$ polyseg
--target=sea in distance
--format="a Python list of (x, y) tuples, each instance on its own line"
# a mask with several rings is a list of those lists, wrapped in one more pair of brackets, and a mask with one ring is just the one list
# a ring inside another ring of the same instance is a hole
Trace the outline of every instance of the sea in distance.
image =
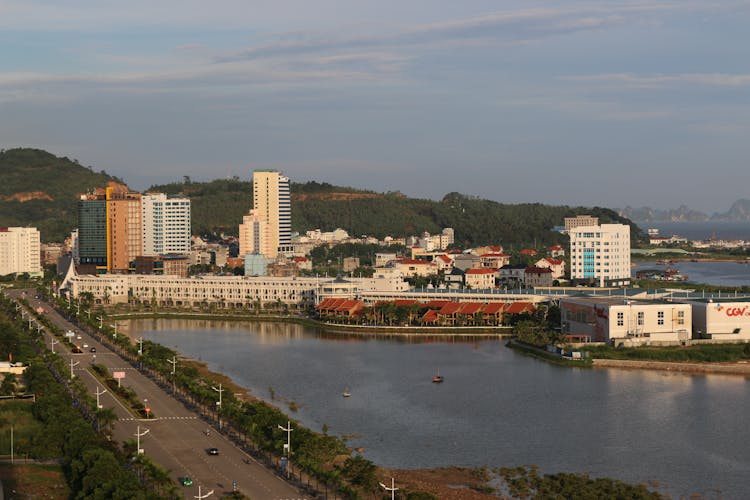
[[(332, 335), (298, 324), (167, 319), (141, 319), (128, 322), (129, 333), (170, 347), (187, 356), (206, 362), (210, 369), (227, 375), (254, 395), (279, 406), (301, 424), (320, 432), (324, 424), (336, 435), (348, 437), (348, 446), (364, 448), (363, 455), (381, 466), (397, 468), (429, 468), (447, 466), (491, 467), (538, 464), (542, 472), (579, 472), (650, 484), (674, 499), (696, 493), (708, 498), (744, 498), (747, 494), (747, 478), (750, 473), (750, 428), (744, 421), (750, 410), (750, 392), (745, 377), (721, 375), (696, 375), (640, 370), (596, 369), (557, 367), (522, 355), (505, 347), (501, 338), (461, 341), (454, 339), (424, 340)], [(430, 383), (437, 372), (446, 380), (441, 384)], [(287, 408), (292, 401), (299, 409), (294, 413)], [(352, 397), (341, 397), (346, 390)]]
[(726, 222), (705, 221), (701, 222), (635, 222), (644, 232), (650, 228), (658, 229), (660, 237), (669, 237), (673, 235), (681, 236), (691, 240), (706, 240), (710, 238), (725, 240), (741, 240), (750, 241), (750, 222)]

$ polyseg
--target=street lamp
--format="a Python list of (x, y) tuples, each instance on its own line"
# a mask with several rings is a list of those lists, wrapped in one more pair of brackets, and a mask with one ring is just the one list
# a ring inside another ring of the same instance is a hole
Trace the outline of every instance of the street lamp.
[(221, 422), (220, 413), (222, 401), (222, 393), (226, 390), (222, 388), (222, 384), (219, 384), (219, 388), (213, 387), (211, 388), (219, 393), (219, 400), (217, 403), (217, 414), (219, 422), (219, 427), (221, 430)]
[(202, 495), (201, 492), (201, 485), (199, 485), (199, 489), (198, 496), (193, 497), (196, 499), (201, 499), (206, 498), (214, 493), (214, 490), (212, 490)]
[(51, 352), (54, 353), (54, 346), (59, 343), (58, 341), (53, 338), (51, 340)]
[(288, 420), (286, 428), (278, 424), (278, 428), (286, 432), (287, 432), (287, 443), (283, 446), (287, 453), (287, 462), (286, 466), (287, 470), (287, 475), (289, 478), (290, 472), (290, 467), (291, 445), (291, 434), (292, 430), (290, 422)]
[(165, 360), (168, 362), (172, 365), (171, 376), (172, 374), (173, 390), (173, 395), (175, 392), (175, 385), (176, 365), (177, 361), (176, 360), (176, 356), (172, 356), (174, 357), (170, 361), (170, 359)]
[(108, 392), (106, 389), (103, 389), (102, 392), (99, 392), (99, 388), (97, 386), (96, 390), (97, 404), (97, 408), (100, 409), (104, 407), (100, 404), (100, 396)]
[(116, 322), (110, 326), (113, 328), (113, 339), (114, 341), (117, 337), (117, 322)]
[(137, 341), (138, 345), (139, 343), (138, 355), (141, 356), (143, 355), (143, 337), (139, 337), (139, 338)]
[(391, 500), (395, 500), (395, 492), (399, 489), (395, 487), (394, 483), (394, 479), (392, 476), (391, 487), (389, 487), (382, 483), (379, 483), (381, 487), (385, 489), (386, 491), (390, 491), (391, 493)]
[(140, 426), (137, 426), (137, 430), (136, 434), (137, 440), (137, 454), (141, 454), (144, 453), (144, 450), (140, 448), (140, 440), (141, 436), (144, 436), (149, 433), (150, 429), (145, 429), (143, 433), (140, 432)]
[(75, 375), (74, 376), (73, 368), (81, 363), (77, 362), (74, 363), (72, 357), (70, 360), (70, 376), (71, 380), (73, 379)]
[(98, 318), (100, 322), (99, 328), (100, 330), (103, 329), (103, 316), (99, 316)]

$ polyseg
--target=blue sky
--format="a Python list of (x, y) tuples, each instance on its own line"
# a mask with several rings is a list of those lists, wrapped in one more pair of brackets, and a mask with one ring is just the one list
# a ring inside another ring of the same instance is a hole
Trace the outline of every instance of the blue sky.
[(531, 202), (578, 205), (676, 207), (682, 203), (706, 212), (725, 211), (735, 199), (750, 198), (750, 1), (459, 1), (422, 0), (334, 1), (68, 1), (2, 0), (0, 7), (0, 147), (36, 146), (124, 178), (136, 190), (189, 175), (196, 181), (236, 175), (248, 179), (253, 168), (278, 168), (296, 181), (313, 180), (437, 199), (452, 190), (508, 203)]

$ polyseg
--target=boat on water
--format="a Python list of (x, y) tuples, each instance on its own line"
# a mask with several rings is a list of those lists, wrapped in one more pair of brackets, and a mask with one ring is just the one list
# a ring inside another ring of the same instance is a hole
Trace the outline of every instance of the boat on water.
[(442, 383), (444, 380), (443, 376), (437, 374), (432, 378), (432, 382), (435, 383)]
[(352, 394), (351, 393), (348, 388), (342, 393), (342, 397), (346, 398), (351, 397)]

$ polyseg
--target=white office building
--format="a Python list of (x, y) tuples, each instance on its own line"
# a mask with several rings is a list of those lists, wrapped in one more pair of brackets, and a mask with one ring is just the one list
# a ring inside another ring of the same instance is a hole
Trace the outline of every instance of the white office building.
[(12, 274), (28, 273), (32, 276), (42, 276), (42, 270), (40, 256), (40, 233), (36, 228), (20, 227), (0, 228), (0, 276)]
[(191, 204), (189, 199), (182, 197), (169, 197), (163, 193), (151, 193), (143, 195), (141, 199), (142, 218), (143, 256), (154, 256), (166, 254), (186, 254), (190, 253), (191, 229)]
[(630, 244), (630, 226), (621, 224), (602, 224), (598, 225), (576, 227), (569, 230), (571, 263), (570, 270), (571, 280), (581, 283), (585, 282), (600, 286), (624, 286), (629, 284), (631, 275)]

